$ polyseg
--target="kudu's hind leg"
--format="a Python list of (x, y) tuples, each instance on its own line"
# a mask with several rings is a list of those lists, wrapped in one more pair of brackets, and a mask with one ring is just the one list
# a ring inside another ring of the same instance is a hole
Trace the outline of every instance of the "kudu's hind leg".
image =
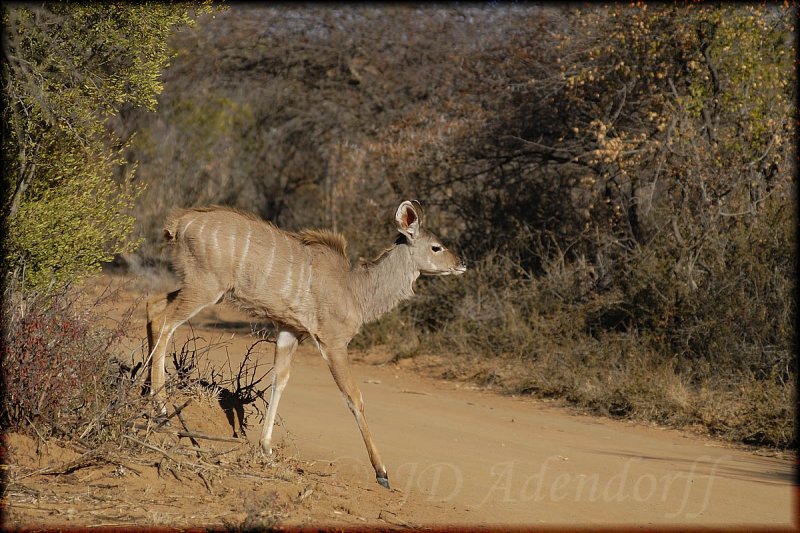
[(260, 442), (262, 450), (268, 454), (272, 453), (271, 444), (273, 428), (281, 396), (290, 376), (291, 358), (298, 344), (298, 337), (294, 332), (284, 329), (279, 329), (276, 344), (271, 391), (267, 414), (262, 431)]
[(146, 324), (148, 347), (148, 355), (144, 365), (147, 370), (147, 376), (144, 383), (143, 394), (152, 392), (151, 380), (153, 369), (152, 361), (153, 351), (157, 342), (156, 334), (159, 332), (154, 328), (154, 323), (163, 319), (163, 314), (169, 301), (173, 301), (180, 291), (180, 289), (169, 293), (160, 294), (150, 299), (146, 303), (146, 308), (147, 326)]
[(346, 347), (336, 348), (331, 348), (318, 344), (320, 350), (327, 363), (335, 381), (343, 395), (347, 404), (355, 418), (366, 446), (370, 460), (376, 473), (377, 482), (388, 490), (389, 486), (388, 478), (385, 466), (374, 443), (372, 436), (367, 424), (362, 395), (351, 374)]
[(147, 304), (148, 322), (147, 326), (149, 350), (149, 358), (151, 367), (150, 378), (150, 391), (155, 401), (157, 409), (161, 415), (166, 415), (165, 370), (166, 351), (170, 339), (177, 328), (207, 306), (219, 302), (225, 291), (216, 290), (208, 285), (200, 285), (202, 289), (190, 291), (184, 288), (172, 292), (163, 297), (151, 299)]

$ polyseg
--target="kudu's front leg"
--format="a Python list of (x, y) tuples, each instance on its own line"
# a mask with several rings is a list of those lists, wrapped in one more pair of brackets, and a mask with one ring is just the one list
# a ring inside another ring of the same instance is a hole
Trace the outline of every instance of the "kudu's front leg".
[(270, 400), (269, 400), (267, 413), (260, 440), (260, 445), (264, 453), (271, 455), (272, 451), (271, 445), (273, 429), (281, 396), (289, 380), (292, 356), (298, 344), (298, 335), (288, 329), (280, 329), (277, 335)]
[(373, 441), (366, 419), (362, 395), (351, 374), (346, 346), (338, 347), (333, 347), (320, 344), (319, 348), (329, 367), (335, 381), (343, 395), (348, 406), (354, 415), (363, 438), (372, 464), (375, 470), (377, 482), (382, 486), (388, 489), (389, 485), (386, 468)]

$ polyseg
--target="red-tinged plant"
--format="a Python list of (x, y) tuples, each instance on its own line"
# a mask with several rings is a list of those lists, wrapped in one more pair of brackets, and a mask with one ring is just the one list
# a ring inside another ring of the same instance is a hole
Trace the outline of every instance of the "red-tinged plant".
[[(130, 316), (130, 312), (112, 326), (106, 325), (105, 312), (118, 294), (118, 289), (107, 288), (99, 297), (89, 297), (86, 290), (68, 287), (49, 297), (37, 294), (22, 296), (12, 294), (4, 303), (5, 325), (2, 353), (2, 371), (5, 387), (0, 414), (4, 427), (19, 429), (34, 429), (40, 433), (83, 434), (83, 428), (97, 418), (99, 413), (110, 413), (109, 405), (121, 410), (126, 402), (114, 402), (125, 389), (119, 387), (118, 368), (111, 364), (113, 348), (125, 334)], [(94, 424), (92, 429), (99, 430), (103, 425)]]

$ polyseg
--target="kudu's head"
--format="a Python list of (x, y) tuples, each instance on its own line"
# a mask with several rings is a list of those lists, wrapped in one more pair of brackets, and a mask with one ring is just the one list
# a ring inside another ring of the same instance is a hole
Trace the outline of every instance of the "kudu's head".
[(430, 232), (422, 228), (422, 210), (419, 202), (403, 201), (398, 208), (395, 217), (398, 231), (404, 236), (412, 258), (416, 267), (421, 274), (434, 275), (460, 274), (466, 271), (466, 266), (463, 260), (444, 246), (438, 238)]

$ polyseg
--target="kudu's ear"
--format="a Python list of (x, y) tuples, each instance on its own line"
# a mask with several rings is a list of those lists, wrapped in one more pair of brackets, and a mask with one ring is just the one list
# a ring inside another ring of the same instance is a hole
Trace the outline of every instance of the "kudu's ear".
[(399, 231), (411, 240), (413, 240), (418, 236), (421, 223), (421, 209), (418, 202), (405, 201), (400, 204), (397, 210), (395, 217), (396, 224)]

